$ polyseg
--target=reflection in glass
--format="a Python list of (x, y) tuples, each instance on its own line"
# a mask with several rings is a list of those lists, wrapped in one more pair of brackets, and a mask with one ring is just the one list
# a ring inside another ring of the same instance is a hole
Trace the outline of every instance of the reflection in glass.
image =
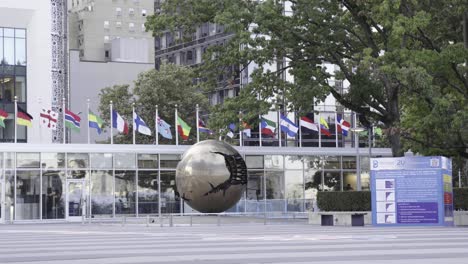
[(261, 171), (256, 171), (248, 170), (248, 178), (246, 194), (245, 207), (245, 211), (254, 213), (259, 212), (263, 212), (265, 207), (264, 194), (265, 194), (264, 183), (264, 174), (263, 170)]
[(17, 97), (18, 102), (26, 102), (26, 80), (24, 76), (16, 76), (15, 79), (15, 94)]
[(302, 170), (286, 170), (285, 173), (285, 190), (287, 202), (287, 211), (302, 211), (303, 206), (304, 190), (304, 180)]
[(316, 170), (321, 169), (321, 157), (319, 156), (305, 156), (304, 159), (304, 168), (307, 169), (314, 169)]
[(83, 192), (84, 194), (84, 183), (80, 181), (81, 182), (68, 182), (68, 216), (71, 217), (79, 217), (83, 215), (84, 203)]
[(135, 210), (136, 196), (136, 171), (119, 171), (115, 170), (115, 206), (116, 214), (129, 214), (134, 215), (136, 214)]
[(265, 173), (266, 185), (266, 199), (284, 199), (284, 179), (283, 172), (275, 171), (266, 171)]
[(283, 156), (281, 155), (265, 155), (265, 168), (272, 169), (283, 169)]
[(112, 169), (112, 154), (108, 153), (91, 153), (90, 156), (91, 164), (91, 168), (94, 169)]
[(65, 185), (66, 179), (64, 171), (43, 171), (42, 176), (42, 219), (63, 219), (65, 210)]
[(18, 170), (17, 175), (16, 184), (17, 182), (16, 191), (16, 220), (21, 220), (40, 219), (40, 171), (36, 170), (30, 171), (22, 171)]
[(87, 153), (68, 153), (67, 156), (68, 168), (89, 168), (89, 157)]
[(14, 171), (10, 170), (5, 170), (5, 198), (4, 202), (5, 206), (5, 215), (4, 220), (8, 221), (13, 218), (12, 217), (14, 213), (12, 209), (14, 208), (14, 192), (15, 186), (14, 175)]
[(158, 155), (156, 154), (138, 154), (138, 168), (152, 169), (157, 168), (158, 168)]
[(349, 169), (356, 169), (356, 157), (348, 156), (344, 156), (342, 157), (343, 161), (343, 168), (344, 170)]
[(370, 176), (369, 171), (361, 171), (361, 190), (364, 191), (369, 191), (371, 190), (370, 186)]
[(14, 53), (14, 38), (5, 37), (3, 40), (4, 40), (4, 59), (3, 63), (7, 65), (13, 65), (15, 64)]
[(158, 214), (158, 171), (138, 171), (138, 205), (139, 209), (138, 210), (139, 214)]
[(5, 168), (14, 168), (15, 154), (16, 153), (10, 152), (6, 152), (5, 155)]
[(346, 191), (352, 191), (357, 190), (357, 180), (356, 173), (354, 172), (344, 172), (343, 175), (343, 190)]
[(113, 205), (114, 201), (113, 188), (113, 180), (112, 171), (91, 171), (91, 175), (90, 179), (91, 183), (91, 212), (93, 216), (98, 215), (113, 215)]
[(17, 38), (15, 40), (15, 65), (26, 65), (26, 41), (25, 39)]
[(161, 159), (160, 164), (161, 168), (176, 168), (178, 163), (180, 160), (180, 155), (172, 155), (166, 154), (168, 155), (162, 154), (160, 156)]
[(302, 170), (303, 166), (303, 160), (301, 156), (285, 156), (285, 169), (295, 169)]
[(324, 169), (339, 169), (341, 168), (340, 163), (340, 156), (325, 156), (324, 159)]
[(160, 171), (161, 187), (161, 213), (180, 213), (180, 200), (175, 181), (175, 171)]
[(3, 83), (4, 89), (3, 99), (7, 102), (13, 102), (14, 90), (14, 84), (13, 77), (3, 77), (5, 78), (0, 78), (0, 82)]
[(42, 167), (43, 169), (54, 168), (64, 168), (65, 164), (65, 154), (63, 153), (41, 153), (41, 161)]
[(136, 161), (135, 160), (136, 158), (134, 153), (116, 153), (114, 155), (114, 159), (115, 163), (114, 165), (116, 169), (135, 169), (136, 165)]
[(245, 156), (245, 161), (248, 169), (263, 169), (264, 167), (264, 157), (263, 155), (253, 156), (247, 156), (249, 155)]
[(341, 191), (341, 177), (340, 172), (335, 172), (325, 171), (324, 176), (324, 191)]

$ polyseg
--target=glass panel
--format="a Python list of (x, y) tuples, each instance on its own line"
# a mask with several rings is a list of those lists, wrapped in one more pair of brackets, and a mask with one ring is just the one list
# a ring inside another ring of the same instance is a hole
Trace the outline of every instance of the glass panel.
[(146, 168), (150, 169), (154, 168), (158, 168), (158, 155), (156, 154), (138, 154), (138, 168)]
[(357, 180), (356, 173), (354, 172), (344, 172), (343, 175), (343, 190), (346, 191), (350, 191), (357, 190)]
[(63, 153), (41, 153), (41, 162), (42, 168), (46, 169), (49, 168), (64, 168), (65, 166), (65, 154)]
[(14, 214), (14, 190), (15, 186), (14, 177), (14, 171), (5, 171), (5, 215), (4, 219), (7, 221), (11, 220)]
[(26, 30), (24, 29), (15, 29), (15, 37), (18, 38), (26, 38)]
[(161, 168), (176, 168), (178, 163), (180, 160), (180, 155), (168, 155), (162, 154), (161, 156), (160, 154), (161, 160), (161, 165), (160, 163)]
[(371, 190), (370, 185), (370, 176), (369, 171), (361, 171), (361, 190), (364, 191), (369, 191)]
[(5, 168), (14, 168), (14, 165), (15, 153), (10, 152), (6, 152), (5, 155)]
[(285, 156), (285, 168), (288, 169), (297, 169), (302, 170), (303, 166), (303, 161), (302, 156)]
[(337, 169), (339, 170), (341, 168), (340, 163), (340, 156), (325, 156), (324, 159), (324, 169)]
[(158, 212), (158, 171), (138, 171), (138, 210), (139, 214), (157, 214)]
[(284, 199), (284, 181), (283, 172), (270, 171), (266, 171), (268, 172), (265, 172), (266, 180), (266, 198), (269, 199)]
[(17, 96), (18, 102), (26, 102), (26, 82), (25, 77), (21, 76), (16, 76), (15, 79), (16, 80), (15, 95)]
[(161, 213), (180, 213), (180, 204), (179, 195), (177, 192), (175, 181), (175, 171), (160, 171), (161, 183)]
[(370, 161), (368, 156), (361, 156), (360, 159), (361, 171), (364, 170), (368, 171), (370, 167)]
[(304, 180), (302, 170), (293, 171), (285, 171), (285, 186), (286, 190), (285, 190), (287, 202), (287, 211), (303, 211), (304, 186)]
[(68, 167), (69, 168), (89, 168), (89, 158), (87, 153), (68, 153), (67, 157)]
[(246, 193), (245, 210), (247, 212), (263, 212), (265, 207), (264, 194), (265, 193), (263, 180), (264, 178), (264, 171), (250, 171), (248, 172), (247, 195)]
[(4, 88), (4, 92), (3, 99), (7, 102), (13, 102), (14, 90), (14, 84), (13, 77), (5, 77), (2, 79), (0, 79), (0, 82), (3, 83)]
[(14, 29), (12, 28), (4, 28), (4, 36), (7, 37), (12, 37), (12, 39), (15, 35), (14, 34)]
[(67, 177), (67, 178), (76, 179), (87, 179), (88, 174), (88, 170), (68, 170)]
[(274, 169), (283, 169), (283, 156), (279, 155), (265, 155), (265, 168)]
[(327, 191), (341, 191), (341, 177), (340, 172), (328, 172), (328, 171), (324, 173), (324, 190)]
[(264, 156), (245, 156), (245, 161), (248, 169), (263, 169), (264, 167)]
[[(0, 29), (0, 65), (5, 64), (3, 63), (4, 59), (3, 46), (3, 37), (1, 37), (1, 30), (3, 29)], [(1, 72), (1, 67), (0, 70)]]
[[(0, 168), (3, 168), (3, 154), (4, 153), (0, 152)], [(4, 175), (0, 175), (0, 180), (3, 176)]]
[(15, 64), (14, 53), (14, 38), (6, 38), (5, 36), (4, 41), (4, 64), (9, 65), (13, 65)]
[(92, 171), (90, 179), (91, 185), (91, 212), (93, 216), (100, 215), (113, 215), (113, 205), (114, 201), (113, 188), (113, 180), (112, 171)]
[(83, 211), (84, 201), (83, 197), (84, 187), (84, 183), (82, 182), (69, 182), (68, 185), (68, 216), (71, 217), (79, 217), (83, 215)]
[(16, 220), (21, 220), (40, 219), (40, 171), (36, 170), (34, 171), (17, 171), (16, 202)]
[(136, 167), (136, 158), (134, 153), (116, 153), (114, 154), (115, 168), (118, 169), (135, 169)]
[(321, 169), (322, 165), (321, 164), (321, 157), (319, 156), (305, 156), (304, 159), (304, 168), (307, 169), (312, 169), (316, 170)]
[(342, 156), (343, 162), (343, 168), (344, 170), (348, 169), (352, 169), (355, 170), (356, 168), (356, 157), (352, 156), (344, 156), (343, 158)]
[(42, 219), (63, 219), (65, 211), (65, 198), (64, 194), (66, 179), (64, 171), (43, 171), (42, 177)]
[(112, 169), (112, 154), (108, 153), (91, 153), (90, 156), (91, 164), (91, 168), (94, 169)]
[(25, 39), (17, 38), (15, 40), (15, 65), (21, 65), (25, 66), (26, 64), (26, 41)]
[(136, 206), (136, 171), (115, 171), (115, 206), (116, 214), (129, 214), (134, 215), (136, 214), (135, 210)]
[(39, 159), (39, 153), (17, 153), (17, 167), (20, 168), (39, 168), (40, 164)]

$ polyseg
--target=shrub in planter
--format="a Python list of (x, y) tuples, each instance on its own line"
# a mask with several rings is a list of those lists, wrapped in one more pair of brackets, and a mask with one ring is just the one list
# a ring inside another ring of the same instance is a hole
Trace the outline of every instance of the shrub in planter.
[(321, 211), (371, 211), (371, 193), (368, 191), (351, 191), (347, 192), (318, 192), (317, 197), (317, 205)]
[(453, 188), (453, 196), (454, 210), (462, 210), (467, 211), (468, 209), (468, 188)]

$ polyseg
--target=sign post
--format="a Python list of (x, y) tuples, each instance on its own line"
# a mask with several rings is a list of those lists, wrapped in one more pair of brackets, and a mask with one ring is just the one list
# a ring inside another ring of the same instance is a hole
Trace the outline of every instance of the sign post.
[(436, 156), (438, 157), (411, 157), (389, 158), (377, 158), (371, 159), (372, 218), (373, 225), (380, 226), (392, 226), (396, 225), (403, 226), (453, 226), (453, 202), (452, 179), (452, 171), (451, 160), (445, 157)]

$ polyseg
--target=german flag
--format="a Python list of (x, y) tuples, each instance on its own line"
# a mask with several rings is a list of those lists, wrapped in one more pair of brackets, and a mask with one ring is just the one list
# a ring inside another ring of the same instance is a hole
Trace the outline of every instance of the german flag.
[(20, 107), (18, 105), (17, 110), (17, 125), (20, 125), (30, 127), (32, 126), (32, 123), (33, 117), (25, 111)]

